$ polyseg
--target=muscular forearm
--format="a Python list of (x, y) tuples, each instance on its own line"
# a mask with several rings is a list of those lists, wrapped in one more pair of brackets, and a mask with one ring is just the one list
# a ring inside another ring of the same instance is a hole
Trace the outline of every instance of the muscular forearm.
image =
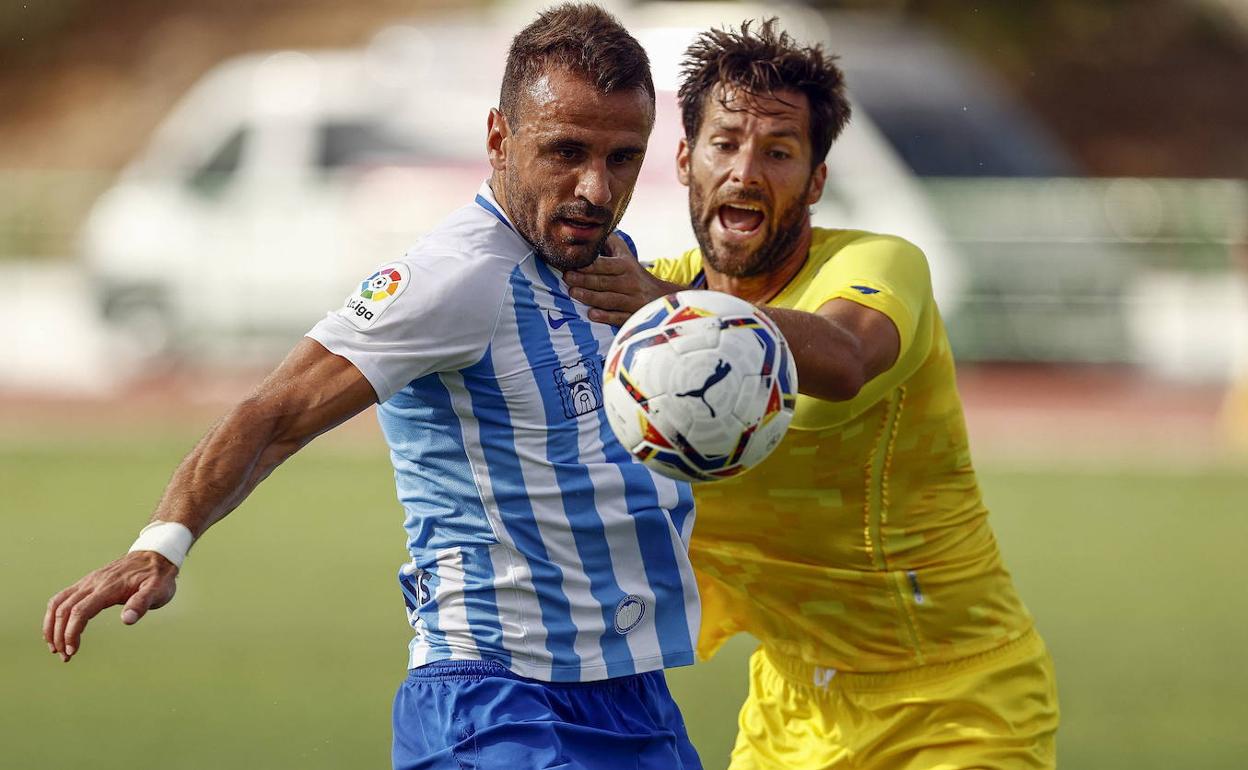
[(769, 307), (763, 308), (781, 329), (790, 345), (798, 371), (799, 390), (804, 394), (830, 401), (846, 401), (855, 398), (866, 384), (890, 369), (900, 357), (901, 347), (899, 332), (893, 321), (883, 313), (843, 298), (827, 301), (815, 313)]
[(178, 522), (187, 527), (198, 538), (208, 528), (236, 508), (266, 476), (304, 444), (298, 440), (284, 435), (281, 417), (261, 404), (248, 400), (237, 406), (211, 429), (179, 465), (152, 516), (153, 520)]
[(764, 306), (763, 310), (777, 323), (789, 344), (798, 372), (799, 391), (806, 395), (829, 401), (845, 401), (854, 398), (868, 379), (864, 358), (863, 347), (858, 337), (836, 321), (817, 314)]
[[(349, 361), (334, 355), (313, 341), (305, 338), (250, 397), (237, 406), (209, 431), (179, 466), (154, 513), (154, 520), (180, 523), (197, 537), (232, 510), (276, 467), (319, 434), (334, 427), (375, 402), (375, 394), (370, 384)], [(173, 561), (150, 549), (140, 548), (92, 572), (52, 597), (44, 616), (43, 633), (50, 650), (67, 661), (76, 654), (84, 626), (105, 607), (124, 603), (123, 623), (136, 623), (149, 609), (161, 607), (173, 598), (178, 567)]]
[(306, 340), (248, 397), (231, 409), (200, 441), (178, 467), (154, 513), (153, 520), (174, 521), (185, 525), (197, 537), (243, 502), (253, 489), (283, 462), (318, 435), (344, 421), (374, 402), (371, 387), (350, 364), (322, 350), (317, 343)]
[[(799, 389), (803, 394), (830, 401), (845, 401), (854, 398), (866, 383), (892, 365), (899, 353), (899, 338), (891, 320), (879, 312), (843, 299), (833, 299), (815, 313), (760, 306), (775, 320), (792, 349), (798, 372)], [(666, 282), (649, 273), (631, 256), (601, 257), (583, 270), (566, 272), (564, 276), (573, 298), (591, 306), (590, 319), (621, 326), (641, 306), (655, 298), (687, 288)]]

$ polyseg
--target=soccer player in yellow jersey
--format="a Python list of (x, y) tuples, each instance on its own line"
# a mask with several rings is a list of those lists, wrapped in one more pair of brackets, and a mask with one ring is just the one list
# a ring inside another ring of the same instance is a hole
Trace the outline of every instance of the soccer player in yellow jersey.
[(766, 308), (789, 340), (798, 368), (801, 393), (789, 433), (768, 460), (742, 477), (696, 486), (697, 518), (691, 549), (703, 599), (702, 657), (709, 657), (730, 635), (746, 630), (762, 642), (751, 660), (749, 696), (742, 708), (731, 768), (1009, 769), (1054, 767), (1058, 711), (1052, 662), (1001, 560), (973, 470), (949, 343), (933, 298), (927, 263), (919, 248), (897, 237), (860, 231), (813, 229), (808, 211), (824, 189), (827, 151), (849, 117), (840, 71), (819, 47), (800, 47), (771, 20), (756, 28), (703, 33), (686, 53), (680, 97), (685, 131), (677, 156), (679, 179), (689, 187), (690, 213), (700, 248), (655, 264), (651, 275), (622, 254), (566, 276), (575, 297), (597, 308), (590, 316), (618, 324), (645, 301), (683, 287), (702, 286), (736, 295)]

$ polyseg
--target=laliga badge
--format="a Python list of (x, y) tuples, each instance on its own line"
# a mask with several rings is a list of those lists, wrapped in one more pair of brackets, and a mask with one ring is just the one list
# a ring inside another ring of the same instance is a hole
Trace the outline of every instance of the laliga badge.
[(402, 264), (396, 264), (383, 267), (362, 281), (358, 290), (346, 299), (344, 307), (338, 313), (358, 329), (367, 329), (374, 325), (384, 310), (392, 304), (410, 283), (410, 273), (408, 267)]

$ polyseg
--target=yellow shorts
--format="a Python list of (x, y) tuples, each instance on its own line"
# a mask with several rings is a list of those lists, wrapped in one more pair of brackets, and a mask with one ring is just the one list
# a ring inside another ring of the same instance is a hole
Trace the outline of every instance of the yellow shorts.
[(749, 695), (739, 714), (739, 730), (729, 770), (814, 770), (818, 769), (931, 770), (1054, 768), (1058, 708), (1053, 663), (1039, 635), (1034, 631), (995, 650), (955, 662), (884, 674), (839, 673), (759, 649), (751, 656)]

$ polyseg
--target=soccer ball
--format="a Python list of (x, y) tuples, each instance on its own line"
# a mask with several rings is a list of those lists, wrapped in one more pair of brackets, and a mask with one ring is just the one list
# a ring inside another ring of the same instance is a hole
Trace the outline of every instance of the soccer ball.
[(607, 418), (618, 439), (638, 460), (665, 476), (687, 481), (712, 481), (738, 475), (762, 461), (782, 439), (792, 418), (797, 392), (796, 370), (787, 343), (773, 321), (753, 305), (726, 293), (688, 289), (653, 301), (639, 309), (622, 327), (608, 350), (604, 374), (604, 401)]

